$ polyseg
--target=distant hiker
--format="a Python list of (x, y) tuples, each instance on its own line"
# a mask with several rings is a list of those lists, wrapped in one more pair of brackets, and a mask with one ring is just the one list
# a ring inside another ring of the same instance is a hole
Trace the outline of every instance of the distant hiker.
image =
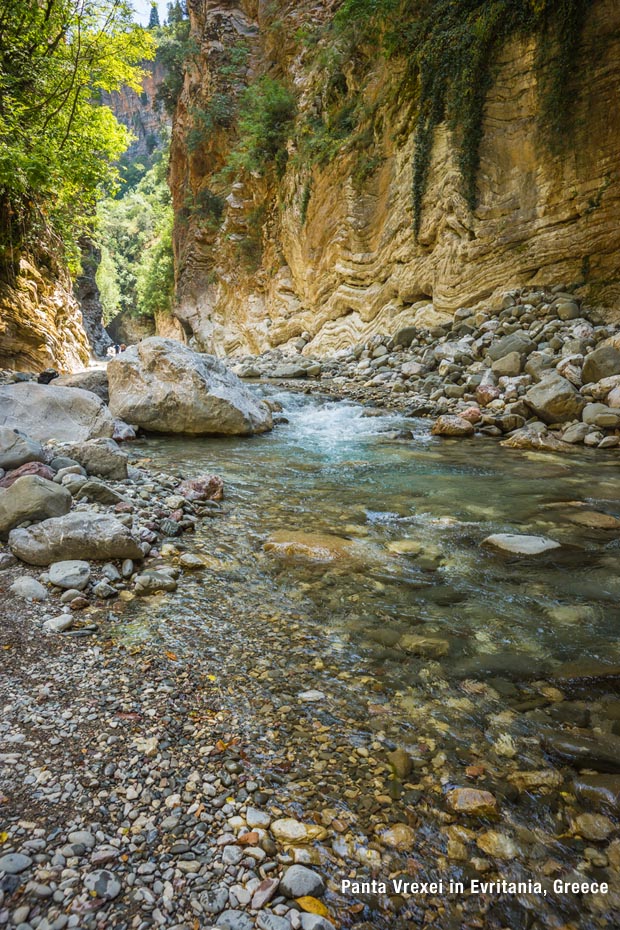
[(120, 352), (124, 352), (125, 351), (127, 347), (125, 344), (121, 344), (120, 347)]
[(59, 377), (59, 373), (55, 369), (48, 368), (43, 371), (38, 375), (37, 379), (37, 383), (42, 384), (49, 384), (53, 380)]
[(117, 356), (120, 352), (120, 346), (119, 344), (115, 344), (114, 347), (114, 352)]

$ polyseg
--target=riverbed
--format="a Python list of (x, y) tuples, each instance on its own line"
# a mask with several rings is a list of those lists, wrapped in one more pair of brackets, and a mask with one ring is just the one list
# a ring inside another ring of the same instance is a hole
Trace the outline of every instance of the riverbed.
[[(281, 809), (326, 828), (328, 839), (318, 843), (317, 860), (335, 882), (345, 877), (412, 873), (427, 880), (513, 879), (545, 881), (545, 894), (400, 899), (398, 895), (331, 896), (337, 924), (395, 928), (432, 920), (434, 926), (544, 927), (613, 925), (618, 904), (616, 808), (583, 803), (574, 792), (575, 767), (562, 766), (540, 742), (545, 733), (591, 731), (614, 738), (615, 677), (604, 672), (618, 664), (619, 533), (612, 520), (620, 515), (617, 455), (583, 450), (564, 457), (505, 449), (496, 442), (431, 438), (427, 424), (328, 398), (257, 388), (282, 407), (283, 422), (272, 433), (250, 439), (150, 439), (133, 447), (135, 460), (147, 468), (186, 475), (218, 473), (226, 484), (225, 511), (173, 546), (203, 554), (207, 571), (186, 577), (175, 594), (130, 602), (114, 633), (125, 646), (166, 649), (180, 664), (210, 658), (214, 688), (250, 770), (267, 779)], [(264, 549), (272, 535), (334, 535), (353, 544), (354, 557), (334, 560), (284, 556)], [(548, 535), (562, 546), (534, 559), (505, 557), (480, 545), (491, 533)], [(492, 792), (499, 810), (493, 817), (457, 817), (445, 802), (450, 790), (465, 785)], [(608, 895), (557, 895), (552, 879), (574, 875), (609, 879), (613, 890)], [(385, 843), (386, 832), (401, 825), (414, 844)], [(579, 817), (594, 810), (602, 821), (584, 830)], [(522, 772), (547, 773), (524, 786)]]

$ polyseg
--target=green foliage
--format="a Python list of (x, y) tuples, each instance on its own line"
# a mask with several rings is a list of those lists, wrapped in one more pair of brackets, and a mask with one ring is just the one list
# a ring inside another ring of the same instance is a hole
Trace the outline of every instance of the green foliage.
[(539, 41), (539, 85), (541, 92), (541, 122), (547, 142), (557, 150), (569, 138), (575, 54), (578, 48), (585, 15), (594, 0), (344, 0), (332, 23), (332, 43), (351, 48), (378, 43), (388, 57), (401, 56), (406, 64), (406, 79), (418, 94), (412, 191), (415, 233), (419, 231), (435, 129), (445, 119), (456, 137), (465, 198), (472, 209), (476, 203), (476, 184), (485, 103), (500, 51), (511, 38), (537, 36)]
[(152, 29), (160, 27), (160, 19), (159, 15), (158, 6), (156, 0), (152, 0), (150, 13), (149, 18), (148, 29)]
[(189, 151), (193, 152), (204, 142), (205, 138), (217, 130), (227, 128), (232, 124), (236, 110), (235, 101), (231, 94), (224, 92), (215, 92), (204, 108), (194, 108), (191, 112), (194, 124), (192, 130), (188, 133), (187, 142)]
[(152, 37), (133, 23), (131, 7), (123, 0), (41, 0), (4, 0), (0, 14), (0, 276), (11, 276), (22, 252), (37, 247), (39, 239), (53, 231), (65, 241), (66, 257), (77, 272), (80, 236), (88, 227), (100, 191), (113, 185), (117, 174), (114, 162), (128, 144), (128, 132), (119, 125), (109, 108), (97, 104), (99, 95), (127, 85), (139, 91), (139, 62), (153, 55)]
[(291, 134), (297, 110), (295, 95), (285, 85), (269, 76), (263, 76), (247, 88), (243, 94), (240, 103), (238, 124), (238, 144), (229, 157), (227, 169), (230, 174), (239, 170), (264, 172), (270, 165), (274, 165), (278, 174), (282, 174), (288, 158), (286, 143)]
[(190, 36), (190, 23), (183, 8), (178, 3), (175, 8), (169, 5), (168, 23), (156, 32), (157, 38), (157, 60), (163, 67), (165, 75), (157, 91), (156, 100), (162, 104), (169, 116), (173, 116), (183, 85), (186, 62), (199, 52), (199, 47), (195, 40)]
[(135, 187), (130, 189), (119, 199), (108, 198), (98, 205), (98, 240), (102, 253), (102, 260), (97, 273), (97, 279), (107, 320), (123, 310), (133, 315), (151, 314), (156, 310), (170, 310), (174, 285), (172, 250), (172, 205), (166, 178), (167, 151), (160, 151), (156, 162)]

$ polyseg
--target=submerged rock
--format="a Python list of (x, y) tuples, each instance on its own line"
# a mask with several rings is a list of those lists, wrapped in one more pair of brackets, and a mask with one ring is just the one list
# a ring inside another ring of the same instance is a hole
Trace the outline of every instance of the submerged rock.
[(560, 543), (547, 537), (541, 536), (513, 534), (492, 534), (483, 540), (481, 544), (513, 555), (532, 556), (560, 548)]
[(553, 731), (545, 731), (543, 735), (543, 745), (552, 756), (577, 768), (590, 768), (600, 772), (620, 773), (620, 738), (609, 734), (594, 734), (590, 731), (557, 732)]
[(174, 340), (151, 337), (128, 349), (108, 364), (108, 373), (111, 411), (114, 415), (148, 431), (194, 435), (220, 434), (245, 435), (267, 431), (272, 428), (271, 413), (220, 360), (194, 351)]

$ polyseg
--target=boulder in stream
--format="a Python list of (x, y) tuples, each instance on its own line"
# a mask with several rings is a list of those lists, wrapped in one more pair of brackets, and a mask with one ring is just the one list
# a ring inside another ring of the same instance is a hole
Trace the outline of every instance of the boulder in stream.
[(76, 559), (95, 560), (118, 559), (141, 559), (143, 554), (138, 543), (127, 527), (114, 517), (93, 512), (72, 512), (60, 517), (49, 519), (25, 529), (14, 529), (9, 535), (9, 546), (13, 554), (23, 561), (35, 565), (48, 565), (53, 562)]
[(115, 416), (151, 432), (193, 435), (246, 435), (268, 431), (272, 428), (271, 413), (218, 358), (196, 352), (175, 340), (151, 337), (128, 349), (109, 363), (108, 374), (111, 410)]

